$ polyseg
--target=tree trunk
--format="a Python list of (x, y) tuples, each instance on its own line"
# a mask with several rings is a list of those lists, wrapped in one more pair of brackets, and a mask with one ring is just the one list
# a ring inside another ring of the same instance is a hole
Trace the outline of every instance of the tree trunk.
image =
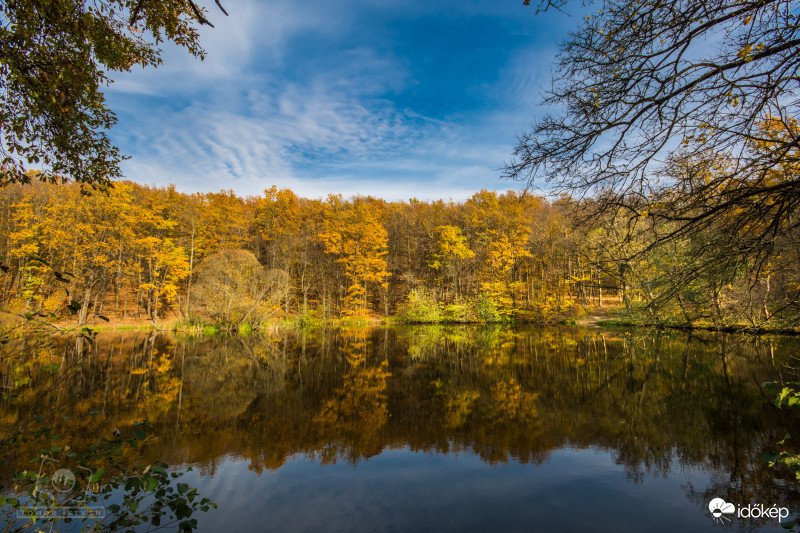
[(187, 284), (185, 316), (188, 319), (190, 315), (190, 291), (192, 279), (193, 269), (194, 244), (195, 232), (195, 223), (196, 222), (192, 221), (192, 236), (191, 240), (190, 263), (190, 269)]
[(88, 320), (88, 313), (91, 302), (93, 279), (92, 281), (91, 277), (84, 290), (83, 301), (79, 312), (78, 323), (79, 326), (82, 326), (86, 324)]

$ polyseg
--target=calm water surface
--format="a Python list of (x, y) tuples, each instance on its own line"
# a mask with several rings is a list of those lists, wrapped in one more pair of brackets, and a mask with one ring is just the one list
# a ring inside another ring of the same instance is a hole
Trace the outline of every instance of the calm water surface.
[[(759, 457), (787, 434), (800, 431), (797, 412), (776, 409), (760, 389), (761, 382), (797, 379), (798, 340), (790, 338), (566, 328), (416, 327), (279, 333), (271, 336), (191, 338), (164, 334), (101, 334), (81, 368), (46, 394), (40, 394), (56, 377), (34, 369), (26, 379), (3, 374), (4, 386), (18, 392), (1, 403), (4, 424), (28, 413), (43, 417), (74, 449), (110, 434), (115, 426), (130, 433), (136, 421), (149, 420), (159, 435), (141, 451), (147, 461), (161, 460), (177, 468), (194, 468), (181, 479), (218, 503), (218, 510), (194, 515), (201, 531), (727, 531), (750, 530), (783, 531), (776, 520), (734, 517), (721, 523), (714, 520), (707, 505), (716, 496), (739, 507), (759, 504), (789, 508), (793, 517), (800, 513), (800, 485), (788, 472), (767, 467)], [(20, 464), (36, 451), (21, 449), (11, 461)]]

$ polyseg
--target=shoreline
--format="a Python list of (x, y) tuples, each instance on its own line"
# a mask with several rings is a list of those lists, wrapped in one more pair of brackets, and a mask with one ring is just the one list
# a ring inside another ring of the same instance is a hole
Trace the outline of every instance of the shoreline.
[[(711, 324), (687, 324), (639, 321), (634, 318), (622, 316), (625, 310), (615, 307), (587, 309), (585, 315), (577, 317), (563, 317), (546, 321), (528, 321), (524, 320), (489, 322), (442, 321), (434, 322), (415, 321), (415, 322), (403, 321), (395, 316), (362, 318), (358, 319), (346, 318), (319, 320), (303, 323), (297, 317), (272, 321), (256, 327), (244, 324), (236, 328), (226, 328), (220, 324), (206, 323), (189, 323), (179, 318), (155, 324), (146, 320), (116, 320), (112, 319), (107, 322), (93, 318), (86, 325), (78, 326), (74, 321), (60, 322), (52, 322), (42, 321), (53, 327), (54, 333), (73, 334), (87, 327), (94, 332), (115, 331), (167, 331), (179, 333), (195, 333), (209, 335), (228, 333), (243, 334), (289, 329), (302, 329), (364, 327), (387, 325), (440, 325), (444, 326), (467, 325), (492, 325), (580, 326), (610, 329), (621, 328), (638, 328), (683, 331), (687, 332), (698, 331), (736, 333), (751, 335), (777, 335), (800, 336), (800, 327), (775, 327), (751, 326), (740, 324), (715, 325)], [(1, 326), (12, 330), (22, 324), (5, 323)]]

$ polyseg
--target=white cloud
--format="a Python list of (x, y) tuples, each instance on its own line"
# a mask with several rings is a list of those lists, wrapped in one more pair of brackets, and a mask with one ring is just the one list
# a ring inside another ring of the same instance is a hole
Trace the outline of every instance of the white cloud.
[(329, 192), (345, 194), (371, 194), (387, 198), (444, 197), (465, 198), (479, 188), (495, 182), (494, 163), (487, 165), (485, 159), (498, 154), (497, 147), (459, 146), (465, 134), (451, 125), (407, 116), (386, 102), (363, 102), (348, 95), (348, 90), (337, 92), (315, 83), (311, 88), (288, 85), (271, 97), (244, 98), (248, 103), (240, 114), (207, 103), (191, 105), (166, 117), (159, 113), (137, 117), (134, 129), (153, 132), (136, 140), (139, 147), (152, 147), (145, 153), (140, 153), (126, 164), (127, 175), (139, 181), (168, 181), (189, 192), (232, 188), (242, 194), (257, 194), (274, 183), (312, 197), (323, 196)]
[(119, 111), (120, 121), (111, 136), (132, 159), (123, 165), (128, 178), (143, 182), (174, 183), (179, 189), (190, 192), (232, 189), (241, 194), (258, 194), (273, 184), (289, 188), (306, 197), (325, 197), (328, 193), (367, 194), (393, 199), (416, 197), (465, 199), (481, 188), (504, 190), (520, 186), (499, 180), (497, 169), (510, 156), (515, 134), (528, 126), (532, 107), (545, 77), (549, 80), (550, 48), (537, 56), (527, 49), (514, 55), (493, 86), (485, 87), (492, 109), (466, 110), (446, 119), (433, 119), (391, 98), (418, 82), (405, 70), (410, 58), (395, 58), (390, 51), (356, 39), (332, 51), (322, 50), (299, 54), (292, 48), (305, 46), (305, 39), (322, 37), (321, 43), (361, 29), (355, 25), (362, 7), (402, 12), (406, 9), (371, 0), (300, 3), (285, 0), (228, 2), (222, 1), (231, 16), (226, 18), (210, 1), (208, 17), (217, 28), (202, 28), (201, 40), (209, 55), (203, 63), (174, 46), (165, 50), (163, 67), (121, 75), (108, 94), (113, 108)]
[(207, 18), (214, 24), (214, 28), (203, 26), (199, 28), (199, 41), (206, 53), (204, 60), (191, 56), (185, 49), (170, 42), (162, 45), (162, 64), (157, 68), (140, 69), (116, 74), (108, 92), (115, 93), (158, 94), (164, 95), (189, 94), (207, 88), (208, 83), (218, 87), (233, 86), (245, 82), (249, 64), (256, 62), (263, 66), (280, 64), (291, 39), (304, 32), (324, 33), (347, 25), (341, 10), (328, 10), (324, 8), (325, 4), (312, 9), (306, 4), (284, 0), (261, 1), (245, 0), (234, 3), (222, 2), (229, 14), (227, 18), (211, 1), (207, 7)]

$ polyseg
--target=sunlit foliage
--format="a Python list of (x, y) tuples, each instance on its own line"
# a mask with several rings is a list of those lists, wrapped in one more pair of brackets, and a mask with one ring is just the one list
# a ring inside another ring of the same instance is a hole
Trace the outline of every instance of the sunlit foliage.
[[(754, 218), (745, 226), (726, 225), (726, 218), (694, 235), (658, 242), (658, 236), (675, 231), (675, 223), (661, 217), (657, 202), (632, 222), (621, 212), (603, 211), (591, 227), (577, 226), (571, 218), (576, 209), (592, 213), (594, 200), (576, 201), (565, 196), (554, 201), (524, 193), (480, 191), (464, 202), (389, 202), (371, 197), (307, 199), (273, 186), (258, 197), (240, 198), (230, 191), (187, 195), (168, 187), (151, 187), (120, 181), (105, 194), (81, 195), (78, 185), (14, 185), (0, 189), (0, 302), (6, 313), (4, 320), (41, 314), (84, 324), (107, 318), (113, 320), (218, 322), (251, 325), (291, 318), (302, 324), (341, 317), (360, 319), (394, 315), (413, 322), (552, 321), (615, 305), (655, 322), (718, 326), (733, 323), (755, 328), (767, 323), (788, 324), (799, 314), (800, 274), (793, 217), (768, 198), (758, 200), (765, 219)], [(209, 287), (233, 287), (232, 272), (273, 273), (241, 294), (233, 290), (224, 298), (210, 297)], [(747, 254), (752, 234), (777, 231), (770, 258)], [(685, 176), (685, 180), (710, 181), (730, 162), (720, 157), (706, 161), (703, 172)], [(764, 141), (783, 134), (783, 122), (763, 123)], [(241, 269), (228, 265), (233, 250), (250, 265)], [(791, 169), (776, 165), (771, 179), (778, 184)], [(671, 168), (676, 175), (688, 170), (675, 160)]]

